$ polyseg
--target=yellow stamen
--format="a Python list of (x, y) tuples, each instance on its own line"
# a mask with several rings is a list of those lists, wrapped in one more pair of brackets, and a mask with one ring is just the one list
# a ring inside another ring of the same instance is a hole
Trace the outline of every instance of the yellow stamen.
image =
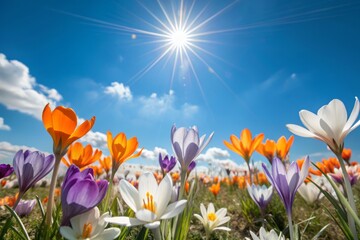
[(92, 225), (89, 223), (85, 224), (84, 223), (82, 234), (82, 238), (89, 238), (91, 235), (92, 229)]
[(208, 220), (213, 221), (215, 221), (217, 217), (215, 213), (212, 212), (208, 214)]
[(155, 213), (155, 205), (153, 197), (153, 195), (151, 195), (148, 191), (146, 194), (146, 199), (143, 199), (143, 208), (144, 208), (154, 213)]

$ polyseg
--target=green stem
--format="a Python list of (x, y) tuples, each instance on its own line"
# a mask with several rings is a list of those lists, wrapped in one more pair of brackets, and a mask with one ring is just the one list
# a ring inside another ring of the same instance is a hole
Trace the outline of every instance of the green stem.
[[(354, 199), (354, 197), (351, 186), (348, 174), (345, 166), (344, 161), (342, 158), (341, 153), (335, 153), (340, 163), (341, 169), (343, 174), (345, 189), (346, 195), (350, 205), (354, 212), (357, 214), (357, 211)], [(357, 234), (354, 218), (349, 214), (347, 214), (348, 222), (350, 228), (355, 240), (357, 240), (358, 239)]]
[(290, 236), (290, 240), (294, 240), (294, 234), (292, 220), (292, 213), (290, 213), (292, 212), (288, 213), (288, 225)]
[(186, 179), (187, 181), (186, 175), (187, 177), (187, 172), (186, 170), (182, 170), (181, 173), (181, 183), (180, 190), (179, 194), (178, 199), (179, 200), (183, 199), (184, 191), (185, 193)]
[(160, 229), (158, 226), (157, 228), (151, 229), (152, 233), (153, 233), (154, 237), (155, 240), (161, 240), (162, 239), (161, 236)]
[(116, 175), (112, 173), (111, 176), (111, 178), (109, 180), (109, 186), (104, 200), (104, 204), (103, 211), (108, 211), (109, 204), (111, 199), (113, 184), (114, 175)]
[(253, 182), (252, 179), (252, 173), (249, 162), (247, 160), (246, 162), (249, 170), (250, 182), (250, 186), (251, 186)]
[(46, 218), (45, 223), (47, 227), (51, 227), (50, 226), (52, 222), (52, 211), (54, 203), (54, 192), (56, 187), (58, 171), (60, 166), (62, 156), (56, 154), (55, 157), (55, 163), (54, 167), (51, 181), (50, 186), (49, 195), (46, 212)]

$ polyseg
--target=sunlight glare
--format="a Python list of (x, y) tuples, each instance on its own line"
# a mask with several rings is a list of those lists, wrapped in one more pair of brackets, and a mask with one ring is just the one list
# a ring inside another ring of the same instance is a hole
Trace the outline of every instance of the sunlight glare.
[(188, 34), (184, 31), (180, 29), (171, 33), (170, 38), (170, 42), (172, 47), (176, 49), (180, 48), (180, 49), (188, 46), (189, 42), (189, 38)]

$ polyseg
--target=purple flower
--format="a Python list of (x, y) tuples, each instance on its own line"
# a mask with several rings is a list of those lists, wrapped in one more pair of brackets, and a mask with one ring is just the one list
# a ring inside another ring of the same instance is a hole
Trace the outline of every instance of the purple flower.
[(274, 186), (285, 206), (288, 215), (292, 216), (292, 207), (296, 192), (305, 179), (307, 177), (310, 163), (309, 157), (307, 156), (302, 167), (301, 172), (296, 162), (291, 163), (287, 172), (284, 165), (279, 158), (276, 157), (273, 159), (271, 173), (264, 164), (262, 164), (263, 168), (268, 179), (270, 183)]
[(35, 198), (34, 200), (20, 200), (18, 204), (15, 209), (15, 212), (21, 217), (29, 215), (33, 209), (36, 203), (36, 202)]
[(14, 170), (12, 166), (9, 164), (0, 164), (0, 179), (4, 178), (12, 174)]
[(189, 164), (188, 168), (187, 172), (188, 172), (189, 175), (190, 173), (196, 166), (196, 163), (197, 162), (193, 161)]
[(171, 141), (173, 150), (175, 153), (183, 171), (187, 171), (189, 166), (201, 152), (208, 144), (212, 138), (213, 134), (213, 131), (205, 142), (206, 135), (199, 137), (198, 129), (195, 125), (191, 128), (186, 128), (182, 127), (178, 129), (174, 125), (171, 130)]
[(19, 150), (16, 154), (13, 160), (13, 165), (18, 181), (19, 189), (19, 193), (20, 197), (30, 188), (35, 185), (35, 183), (42, 179), (44, 177), (53, 169), (55, 160), (54, 159), (54, 155), (49, 155), (45, 157), (45, 154), (38, 151), (30, 152), (32, 151), (26, 150), (24, 153), (23, 150)]
[[(346, 166), (346, 170), (349, 178), (350, 184), (352, 186), (355, 184), (360, 177), (360, 175), (358, 169), (358, 165), (354, 165), (356, 166)], [(342, 171), (339, 169), (335, 168), (334, 171), (334, 173), (329, 173), (333, 180), (340, 184), (344, 184), (344, 179)]]
[(105, 196), (108, 187), (108, 183), (106, 180), (102, 180), (96, 181), (93, 175), (93, 168), (88, 168), (80, 172), (80, 169), (76, 165), (71, 165), (68, 169), (65, 176), (64, 181), (62, 185), (61, 197), (62, 211), (63, 211), (62, 226), (70, 226), (70, 219), (73, 217), (83, 213), (93, 208), (99, 204)]
[(161, 153), (159, 153), (159, 163), (161, 168), (165, 173), (165, 174), (169, 172), (175, 167), (176, 163), (176, 158), (172, 156), (171, 155), (170, 160), (168, 155), (166, 155), (163, 159)]
[(273, 193), (273, 186), (271, 186), (268, 188), (264, 185), (260, 186), (252, 184), (251, 187), (249, 184), (247, 187), (248, 192), (253, 201), (257, 204), (261, 211), (263, 212), (270, 201)]

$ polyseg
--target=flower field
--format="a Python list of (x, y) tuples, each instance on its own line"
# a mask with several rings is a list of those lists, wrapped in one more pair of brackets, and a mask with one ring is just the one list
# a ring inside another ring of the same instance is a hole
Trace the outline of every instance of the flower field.
[[(289, 131), (297, 135), (322, 141), (334, 153), (334, 157), (313, 163), (309, 157), (297, 160), (288, 158), (294, 139), (293, 135), (287, 139), (283, 136), (276, 141), (268, 139), (264, 142), (264, 134), (253, 135), (249, 129), (243, 129), (239, 136), (231, 135), (229, 139), (224, 139), (224, 146), (242, 157), (249, 168), (244, 172), (230, 167), (225, 169), (226, 175), (218, 175), (212, 171), (198, 172), (196, 159), (212, 139), (213, 133), (200, 135), (197, 127), (186, 128), (173, 126), (169, 131), (174, 156), (159, 156), (159, 164), (154, 171), (138, 171), (133, 178), (126, 169), (127, 161), (140, 156), (143, 149), (136, 136), (129, 138), (122, 132), (117, 134), (107, 133), (109, 156), (103, 156), (102, 152), (89, 145), (83, 146), (79, 141), (95, 124), (95, 117), (78, 124), (74, 109), (59, 106), (52, 110), (48, 104), (43, 110), (42, 121), (53, 142), (53, 154), (47, 155), (41, 152), (22, 149), (15, 154), (12, 165), (0, 164), (1, 191), (0, 196), (0, 239), (282, 239), (359, 239), (360, 221), (358, 214), (360, 207), (359, 164), (351, 158), (351, 150), (344, 147), (346, 136), (360, 125), (360, 121), (356, 121), (360, 110), (359, 102), (356, 97), (354, 107), (349, 117), (343, 103), (336, 99), (320, 108), (317, 114), (304, 110), (300, 111), (300, 118), (305, 127), (287, 124)], [(254, 165), (250, 159), (255, 150), (265, 157), (260, 166)], [(34, 186), (50, 172), (52, 177), (49, 186)], [(64, 176), (58, 174), (61, 163), (68, 168)], [(17, 183), (11, 188), (5, 187), (11, 181)]]

